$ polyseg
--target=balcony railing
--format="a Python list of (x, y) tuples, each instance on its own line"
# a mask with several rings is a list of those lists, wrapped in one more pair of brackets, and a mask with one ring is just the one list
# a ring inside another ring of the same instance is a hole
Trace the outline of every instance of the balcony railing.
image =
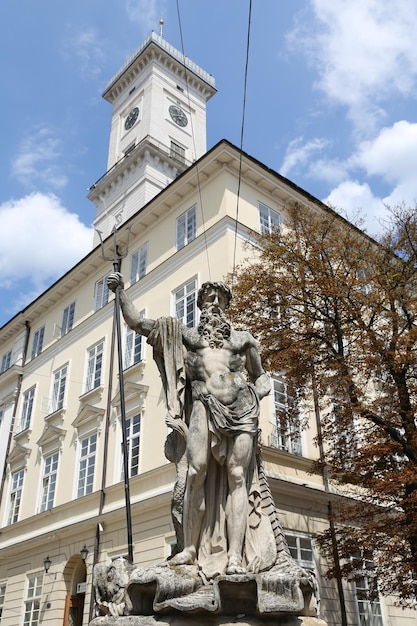
[(149, 145), (164, 153), (169, 158), (184, 166), (188, 167), (192, 165), (192, 161), (187, 160), (184, 156), (180, 155), (170, 147), (169, 147), (148, 135), (130, 150), (93, 184), (89, 187), (89, 191), (93, 191), (100, 183), (108, 177), (125, 161), (132, 158), (134, 154), (139, 153), (144, 146)]

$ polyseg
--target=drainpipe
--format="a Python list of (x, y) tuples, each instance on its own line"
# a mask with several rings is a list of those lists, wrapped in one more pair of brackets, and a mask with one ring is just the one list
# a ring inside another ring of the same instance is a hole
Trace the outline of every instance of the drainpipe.
[[(108, 448), (108, 443), (110, 426), (111, 406), (111, 401), (113, 390), (113, 381), (114, 359), (116, 336), (116, 317), (113, 315), (113, 323), (111, 341), (110, 357), (109, 380), (106, 409), (103, 462), (98, 517), (100, 518), (104, 509), (107, 468)], [(93, 560), (93, 571), (99, 557), (100, 537), (100, 525), (99, 522), (96, 526)], [(89, 615), (89, 623), (92, 621), (95, 602), (94, 593), (94, 588), (92, 583), (91, 589)]]
[[(9, 455), (12, 442), (14, 425), (16, 417), (18, 401), (20, 396), (23, 379), (23, 373), (19, 375), (18, 382), (17, 386), (13, 411), (11, 423), (9, 431), (8, 441), (6, 450), (5, 461), (3, 469), (1, 482), (0, 489), (0, 503), (2, 500), (6, 478), (6, 466), (7, 468), (6, 460)], [(30, 330), (30, 325), (27, 320), (25, 323), (25, 337), (23, 353), (22, 358), (22, 369), (26, 362), (27, 351), (29, 342)]]

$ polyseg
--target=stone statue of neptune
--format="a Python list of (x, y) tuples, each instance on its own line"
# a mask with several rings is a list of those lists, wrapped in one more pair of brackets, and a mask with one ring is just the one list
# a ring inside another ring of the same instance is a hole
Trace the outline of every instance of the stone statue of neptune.
[[(250, 333), (233, 329), (225, 314), (232, 297), (229, 287), (221, 282), (205, 282), (199, 290), (197, 304), (201, 311), (198, 328), (188, 328), (175, 318), (170, 317), (153, 320), (142, 317), (126, 294), (121, 274), (114, 272), (108, 276), (108, 286), (113, 291), (119, 289), (121, 309), (127, 325), (136, 332), (147, 337), (160, 372), (167, 403), (166, 423), (172, 429), (165, 445), (166, 457), (176, 464), (177, 473), (172, 502), (172, 515), (177, 541), (176, 549), (166, 564), (172, 575), (193, 570), (205, 586), (222, 575), (233, 578), (265, 573), (261, 584), (271, 592), (271, 580), (278, 577), (282, 588), (282, 574), (297, 581), (298, 597), (305, 604), (299, 585), (315, 593), (315, 583), (311, 574), (301, 569), (291, 557), (285, 541), (262, 465), (259, 438), (259, 401), (270, 392), (270, 379), (263, 370), (256, 341)], [(162, 592), (158, 603), (167, 607)]]

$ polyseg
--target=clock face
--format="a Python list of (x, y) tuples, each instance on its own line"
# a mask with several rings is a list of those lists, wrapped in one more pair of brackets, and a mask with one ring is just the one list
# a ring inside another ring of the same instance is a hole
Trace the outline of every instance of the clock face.
[(139, 108), (135, 106), (129, 113), (125, 120), (125, 124), (124, 125), (126, 130), (130, 129), (135, 123), (138, 118), (139, 114)]
[(185, 127), (188, 123), (188, 119), (185, 113), (180, 107), (173, 105), (172, 104), (169, 108), (169, 113), (172, 119), (175, 123), (181, 127)]

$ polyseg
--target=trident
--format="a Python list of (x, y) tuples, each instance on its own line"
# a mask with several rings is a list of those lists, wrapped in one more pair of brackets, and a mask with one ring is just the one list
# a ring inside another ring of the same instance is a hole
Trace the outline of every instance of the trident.
[[(126, 417), (124, 385), (121, 327), (120, 320), (120, 299), (119, 286), (117, 286), (115, 293), (115, 299), (114, 312), (117, 340), (118, 362), (118, 369), (120, 393), (120, 405), (122, 432), (122, 443), (124, 467), (124, 478), (125, 500), (127, 531), (128, 557), (129, 562), (133, 563), (132, 523), (131, 516), (131, 509), (129, 479), (128, 453), (126, 437)], [(113, 263), (113, 268), (115, 272), (120, 272), (122, 259), (126, 257), (128, 253), (128, 246), (131, 227), (127, 227), (127, 237), (123, 255), (121, 253), (117, 241), (115, 225), (112, 232), (114, 244), (113, 249), (113, 257), (106, 256), (104, 252), (104, 246), (101, 232), (97, 230), (100, 239), (102, 256), (105, 261), (109, 261)]]

